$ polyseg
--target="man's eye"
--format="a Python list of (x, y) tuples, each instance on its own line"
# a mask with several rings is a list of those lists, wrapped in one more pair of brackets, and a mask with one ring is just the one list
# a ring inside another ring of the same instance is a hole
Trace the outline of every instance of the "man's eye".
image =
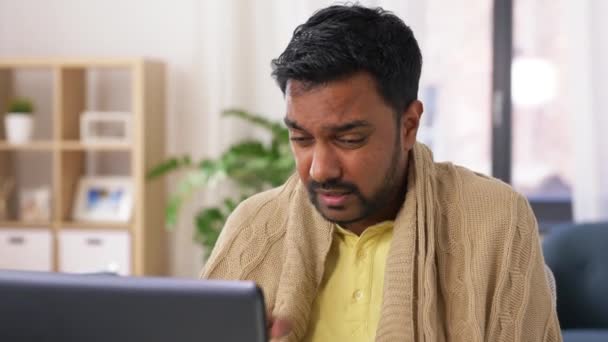
[(310, 137), (291, 137), (290, 140), (295, 143), (299, 145), (306, 145), (312, 143), (312, 140), (314, 140)]
[(361, 138), (337, 138), (337, 141), (341, 144), (355, 146), (353, 145), (358, 145), (363, 143), (366, 139), (365, 137)]

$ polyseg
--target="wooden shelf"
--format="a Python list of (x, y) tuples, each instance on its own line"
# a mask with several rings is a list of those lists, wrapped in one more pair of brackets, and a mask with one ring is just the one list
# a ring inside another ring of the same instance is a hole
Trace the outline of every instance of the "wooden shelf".
[(55, 145), (53, 141), (35, 141), (22, 144), (11, 144), (6, 141), (0, 140), (0, 151), (4, 150), (7, 151), (14, 151), (18, 150), (31, 151), (52, 151)]
[[(53, 219), (48, 222), (24, 222), (12, 219), (18, 217), (17, 188), (11, 196), (8, 219), (0, 222), (0, 228), (48, 228), (53, 237), (52, 258), (53, 271), (62, 269), (59, 257), (62, 245), (58, 240), (63, 232), (92, 231), (115, 230), (109, 234), (129, 232), (129, 260), (131, 275), (166, 275), (168, 267), (166, 231), (164, 227), (165, 186), (163, 182), (145, 182), (145, 175), (148, 167), (162, 161), (165, 157), (165, 98), (166, 70), (163, 62), (141, 58), (0, 58), (0, 108), (6, 108), (12, 96), (22, 93), (27, 97), (28, 89), (16, 91), (18, 78), (43, 73), (45, 82), (49, 79), (51, 104), (44, 103), (50, 110), (50, 119), (41, 122), (50, 133), (48, 139), (20, 145), (10, 144), (0, 136), (0, 181), (21, 176), (19, 166), (33, 159), (37, 162), (38, 153), (34, 156), (19, 151), (44, 151), (40, 163), (31, 163), (37, 167), (28, 167), (26, 171), (35, 176), (41, 174), (50, 179), (44, 183), (50, 190), (50, 204)], [(116, 71), (128, 77), (120, 78), (125, 94), (123, 99), (109, 97), (108, 106), (116, 106), (132, 113), (132, 132), (135, 139), (127, 144), (107, 143), (93, 144), (80, 141), (80, 116), (83, 111), (90, 109), (100, 110), (105, 108), (88, 108), (88, 91), (101, 84), (104, 77), (98, 77), (97, 82), (88, 82), (99, 74), (113, 75)], [(133, 199), (136, 204), (132, 214), (132, 221), (127, 223), (105, 222), (82, 222), (72, 220), (72, 208), (76, 200), (79, 179), (91, 175), (112, 176), (127, 173), (133, 180)], [(90, 152), (112, 152), (110, 156), (100, 153), (100, 169), (96, 170), (96, 156), (91, 156)], [(111, 162), (129, 170), (124, 170), (119, 167), (104, 167)], [(92, 256), (82, 255), (83, 260), (95, 260)], [(50, 159), (50, 165), (46, 166), (46, 159)], [(0, 120), (0, 130), (5, 128)]]
[(0, 221), (0, 228), (51, 228), (52, 226), (52, 222), (38, 222), (18, 221)]
[(78, 141), (63, 141), (60, 146), (62, 150), (71, 151), (101, 150), (104, 151), (129, 151), (133, 148), (130, 144), (120, 143), (85, 143)]
[(108, 229), (127, 230), (131, 228), (132, 224), (130, 223), (104, 222), (73, 221), (65, 221), (57, 223), (48, 221), (44, 222), (43, 221), (39, 222), (31, 221), (8, 220), (6, 221), (0, 221), (0, 228), (50, 228), (57, 224), (63, 229)]
[(47, 63), (43, 60), (31, 59), (23, 58), (25, 59), (4, 59), (0, 60), (0, 69), (9, 69), (13, 70), (24, 69), (49, 69), (53, 68), (53, 64)]
[(111, 229), (126, 230), (130, 229), (131, 225), (130, 223), (103, 222), (76, 221), (65, 221), (60, 223), (60, 227), (67, 229)]

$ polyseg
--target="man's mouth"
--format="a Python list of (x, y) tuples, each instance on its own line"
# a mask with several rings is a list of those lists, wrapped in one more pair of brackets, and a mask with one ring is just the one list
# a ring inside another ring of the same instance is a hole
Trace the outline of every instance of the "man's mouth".
[(351, 193), (352, 192), (323, 192), (319, 191), (317, 193), (321, 201), (324, 205), (328, 207), (332, 207), (343, 206), (346, 200)]

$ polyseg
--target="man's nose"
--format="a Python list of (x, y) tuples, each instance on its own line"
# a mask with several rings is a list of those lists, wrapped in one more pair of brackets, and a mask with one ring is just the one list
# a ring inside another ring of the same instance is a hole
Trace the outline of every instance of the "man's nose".
[(313, 157), (309, 172), (310, 175), (313, 180), (319, 183), (334, 179), (339, 179), (342, 175), (341, 167), (338, 159), (334, 152), (329, 148), (320, 144), (317, 144), (313, 153)]

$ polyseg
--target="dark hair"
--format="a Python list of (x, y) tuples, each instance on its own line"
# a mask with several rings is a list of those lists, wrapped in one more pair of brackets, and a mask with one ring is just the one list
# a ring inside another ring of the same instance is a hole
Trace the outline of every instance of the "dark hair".
[(287, 82), (291, 79), (306, 82), (308, 86), (312, 87), (336, 80), (345, 78), (361, 71), (369, 72), (377, 82), (379, 93), (389, 106), (399, 114), (413, 101), (417, 99), (418, 87), (422, 62), (421, 52), (412, 31), (403, 21), (393, 14), (380, 8), (371, 9), (357, 5), (335, 5), (317, 11), (306, 22), (295, 29), (292, 38), (284, 52), (271, 62), (273, 75), (284, 94)]

